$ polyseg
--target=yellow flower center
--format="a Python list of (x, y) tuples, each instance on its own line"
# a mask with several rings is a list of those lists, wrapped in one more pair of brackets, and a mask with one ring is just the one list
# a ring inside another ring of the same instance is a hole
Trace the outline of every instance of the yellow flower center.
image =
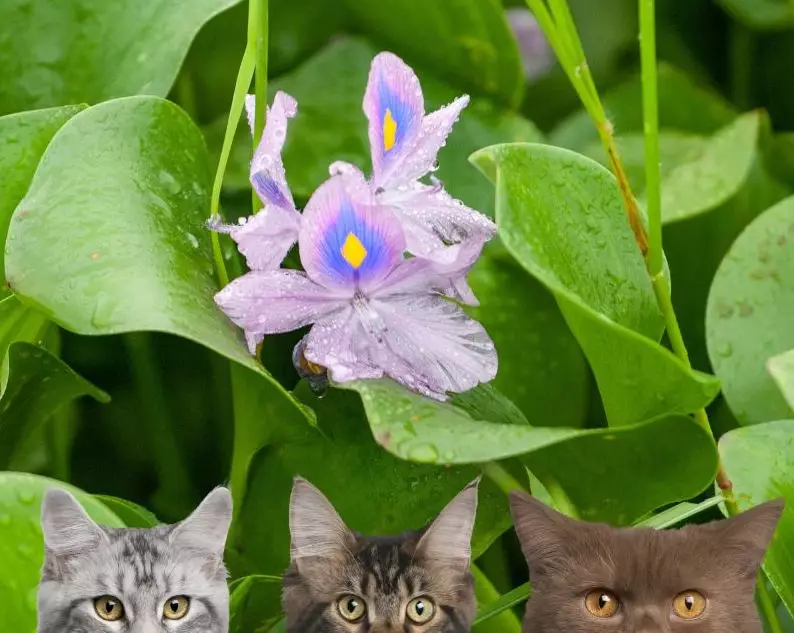
[(359, 268), (367, 257), (367, 250), (358, 238), (351, 232), (346, 237), (345, 241), (340, 250), (343, 259), (355, 269)]
[(385, 151), (389, 151), (394, 145), (396, 140), (397, 124), (392, 115), (391, 111), (387, 108), (385, 113), (383, 125), (383, 142)]

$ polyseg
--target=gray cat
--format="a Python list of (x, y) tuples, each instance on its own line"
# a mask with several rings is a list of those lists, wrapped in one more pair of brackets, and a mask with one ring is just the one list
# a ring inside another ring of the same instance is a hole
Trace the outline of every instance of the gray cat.
[(295, 480), (290, 503), (291, 565), (285, 576), (283, 600), (287, 633), (392, 633), (467, 633), (477, 611), (470, 569), (471, 541), (477, 505), (477, 480), (471, 483), (449, 503), (427, 528), (393, 537), (366, 537), (349, 530), (323, 494), (304, 479)]
[(45, 558), (38, 594), (38, 633), (227, 633), (229, 599), (223, 555), (232, 509), (232, 501), (228, 489), (218, 488), (209, 494), (192, 514), (180, 523), (144, 529), (102, 527), (95, 523), (71, 494), (59, 489), (50, 490), (44, 499), (41, 520), (45, 544)]
[(657, 530), (639, 527), (623, 528), (574, 520), (559, 513), (523, 493), (513, 492), (511, 496), (511, 508), (519, 539), (530, 570), (532, 595), (527, 605), (522, 633), (763, 633), (754, 602), (755, 584), (758, 571), (783, 509), (783, 500), (764, 503), (732, 518), (699, 525), (691, 524), (675, 530)]

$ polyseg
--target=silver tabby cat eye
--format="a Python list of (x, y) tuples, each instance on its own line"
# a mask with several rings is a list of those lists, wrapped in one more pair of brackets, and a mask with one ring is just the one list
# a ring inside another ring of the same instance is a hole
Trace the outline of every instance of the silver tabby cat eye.
[(337, 607), (340, 614), (345, 620), (352, 622), (360, 620), (366, 612), (366, 606), (364, 600), (352, 594), (347, 594), (338, 599), (337, 603)]
[(113, 596), (106, 595), (95, 599), (94, 602), (94, 608), (97, 615), (102, 619), (106, 621), (116, 621), (121, 619), (124, 615), (124, 608), (122, 602)]
[(435, 613), (435, 606), (433, 602), (429, 597), (424, 596), (411, 600), (408, 604), (406, 611), (406, 615), (408, 619), (417, 624), (424, 624), (430, 621), (433, 617)]
[(165, 604), (163, 610), (163, 615), (166, 619), (175, 620), (183, 619), (188, 613), (190, 606), (190, 599), (185, 596), (175, 596), (168, 599)]

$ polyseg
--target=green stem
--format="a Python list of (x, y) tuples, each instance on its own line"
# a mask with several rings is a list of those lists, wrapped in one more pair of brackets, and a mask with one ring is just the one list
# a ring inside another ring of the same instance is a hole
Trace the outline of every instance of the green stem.
[(771, 596), (768, 591), (764, 580), (765, 575), (763, 571), (759, 571), (757, 582), (757, 594), (760, 607), (768, 625), (769, 633), (784, 633), (783, 628), (778, 618), (774, 603)]
[(502, 465), (494, 461), (481, 464), (482, 471), (488, 477), (506, 494), (516, 490), (527, 492), (526, 488), (507, 471)]
[(124, 341), (129, 355), (131, 368), (141, 410), (140, 422), (148, 431), (143, 435), (151, 440), (150, 448), (155, 464), (159, 480), (160, 496), (162, 500), (176, 499), (185, 504), (185, 508), (172, 508), (177, 515), (188, 508), (193, 496), (193, 491), (189, 471), (183, 450), (183, 444), (178, 438), (172, 418), (169, 413), (168, 403), (163, 386), (163, 379), (152, 343), (152, 335), (148, 333), (125, 334)]
[[(249, 0), (248, 41), (254, 43), (256, 60), (255, 75), (255, 106), (253, 140), (254, 152), (261, 139), (265, 123), (265, 115), (267, 106), (268, 72), (269, 10), (268, 0)], [(252, 208), (254, 213), (258, 212), (261, 207), (261, 203), (256, 192), (252, 190)]]
[(741, 110), (749, 109), (751, 97), (751, 74), (753, 59), (753, 34), (747, 27), (734, 20), (730, 26), (730, 57), (729, 61), (730, 73), (730, 88), (733, 101)]
[[(676, 316), (671, 296), (671, 288), (663, 267), (663, 248), (660, 177), (657, 68), (655, 34), (655, 0), (639, 0), (641, 69), (642, 81), (647, 210), (648, 214), (649, 238), (647, 263), (658, 305), (663, 316), (672, 351), (691, 369), (691, 363)], [(718, 469), (715, 479), (723, 494), (729, 513), (738, 513), (738, 508), (732, 490), (732, 485), (718, 456)], [(705, 408), (695, 412), (695, 421), (713, 437), (712, 431)]]

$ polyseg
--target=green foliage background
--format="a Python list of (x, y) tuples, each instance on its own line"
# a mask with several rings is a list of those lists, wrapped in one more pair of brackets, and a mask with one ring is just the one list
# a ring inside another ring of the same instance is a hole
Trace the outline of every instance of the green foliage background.
[[(441, 406), (386, 381), (352, 383), (318, 398), (294, 375), (290, 353), (301, 332), (267, 339), (260, 363), (247, 353), (240, 334), (214, 306), (215, 278), (206, 221), (213, 175), (246, 36), (247, 3), (236, 0), (64, 0), (54, 3), (13, 0), (0, 3), (0, 241), (5, 243), (0, 291), (0, 609), (0, 629), (24, 633), (35, 629), (35, 590), (42, 553), (38, 517), (41, 495), (52, 484), (73, 486), (96, 519), (111, 525), (145, 526), (182, 519), (214, 485), (228, 481), (235, 496), (235, 516), (226, 556), (232, 573), (232, 632), (262, 633), (280, 625), (279, 578), (288, 562), (287, 504), (293, 475), (306, 476), (329, 496), (352, 528), (390, 534), (423, 525), (484, 467), (496, 462), (541, 497), (589, 520), (663, 527), (720, 516), (713, 480), (720, 455), (742, 508), (784, 495), (789, 503), (764, 565), (771, 597), (785, 632), (794, 632), (794, 255), (794, 85), (789, 79), (794, 50), (794, 5), (784, 0), (657, 0), (663, 236), (675, 307), (695, 370), (669, 352), (657, 301), (596, 131), (559, 66), (528, 78), (506, 16), (519, 0), (269, 0), (269, 92), (284, 89), (299, 101), (284, 153), (288, 179), (299, 203), (325, 179), (330, 161), (348, 160), (367, 170), (369, 150), (361, 101), (371, 58), (381, 49), (396, 52), (418, 71), (430, 110), (467, 91), (473, 98), (441, 154), (439, 176), (452, 194), (495, 218), (501, 231), (470, 275), (481, 306), (472, 310), (496, 342), (501, 368), (495, 381)], [(569, 2), (633, 189), (643, 207), (645, 180), (636, 0), (573, 0)], [(511, 527), (504, 491), (484, 478), (474, 542), (481, 633), (518, 630), (527, 573)], [(241, 124), (226, 174), (221, 204), (228, 218), (250, 214), (248, 128)], [(718, 443), (691, 416), (707, 406)], [(228, 268), (242, 270), (232, 242), (222, 241)]]

